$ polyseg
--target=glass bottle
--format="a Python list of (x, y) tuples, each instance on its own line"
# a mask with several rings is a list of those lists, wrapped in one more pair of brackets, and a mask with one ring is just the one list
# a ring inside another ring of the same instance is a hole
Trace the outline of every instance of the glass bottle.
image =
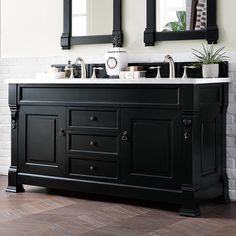
[(64, 72), (65, 70), (65, 78), (69, 78), (68, 79), (71, 77), (71, 73), (73, 73), (73, 64), (72, 66), (70, 59), (65, 67)]

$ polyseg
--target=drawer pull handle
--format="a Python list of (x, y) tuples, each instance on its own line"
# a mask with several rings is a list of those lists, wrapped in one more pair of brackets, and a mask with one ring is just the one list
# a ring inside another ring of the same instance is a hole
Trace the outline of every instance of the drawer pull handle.
[(59, 137), (60, 135), (61, 137), (66, 135), (66, 131), (64, 129), (60, 129), (59, 133)]
[(93, 141), (91, 141), (90, 144), (90, 146), (96, 146), (97, 144), (97, 142)]
[(95, 116), (90, 116), (90, 121), (96, 121), (97, 119), (97, 117)]
[(96, 167), (95, 166), (91, 166), (89, 167), (90, 171), (95, 171), (96, 169)]
[(126, 131), (124, 131), (121, 138), (122, 141), (127, 141), (128, 139), (128, 132)]

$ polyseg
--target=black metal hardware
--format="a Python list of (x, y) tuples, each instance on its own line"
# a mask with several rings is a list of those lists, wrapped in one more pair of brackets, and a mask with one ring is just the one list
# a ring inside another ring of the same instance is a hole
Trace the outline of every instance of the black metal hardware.
[(90, 121), (96, 121), (97, 119), (97, 117), (95, 116), (91, 116), (90, 119)]
[(128, 132), (126, 131), (124, 131), (121, 138), (122, 141), (127, 141), (128, 139)]
[(93, 141), (91, 141), (90, 144), (90, 146), (96, 146), (97, 144), (97, 142)]
[(91, 166), (89, 167), (90, 171), (95, 171), (96, 169), (96, 167), (95, 166)]
[(60, 129), (59, 134), (59, 136), (65, 136), (66, 135), (66, 131), (64, 129)]
[(183, 132), (184, 130), (183, 136), (184, 134), (184, 139), (186, 140), (190, 138), (191, 136), (191, 132), (192, 120), (190, 120), (184, 119), (183, 122), (184, 128)]
[(14, 119), (12, 119), (11, 126), (12, 129), (15, 129), (16, 127), (16, 120)]

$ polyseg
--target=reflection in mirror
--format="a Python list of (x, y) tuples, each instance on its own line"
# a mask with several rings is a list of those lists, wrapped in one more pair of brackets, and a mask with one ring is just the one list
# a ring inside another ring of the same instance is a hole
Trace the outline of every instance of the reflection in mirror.
[(113, 25), (113, 0), (72, 0), (72, 36), (79, 36), (102, 35), (109, 35), (112, 33)]
[(178, 31), (199, 30), (205, 30), (207, 25), (207, 0), (156, 0), (156, 28), (157, 32), (165, 32), (170, 31), (174, 32)]
[(217, 0), (146, 0), (147, 6), (147, 23), (146, 28), (144, 32), (144, 38), (145, 46), (154, 46), (156, 42), (160, 41), (179, 40), (191, 40), (206, 39), (210, 45), (212, 43), (217, 43), (219, 36), (219, 31), (217, 25)]

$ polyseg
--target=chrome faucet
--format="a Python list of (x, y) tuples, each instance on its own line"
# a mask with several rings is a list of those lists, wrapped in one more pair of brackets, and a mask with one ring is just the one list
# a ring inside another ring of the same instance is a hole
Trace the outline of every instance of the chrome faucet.
[(175, 66), (173, 58), (169, 55), (166, 55), (164, 61), (164, 63), (169, 63), (169, 78), (175, 78)]
[(81, 57), (78, 57), (75, 62), (75, 65), (78, 65), (78, 61), (81, 65), (81, 79), (83, 79), (87, 78), (86, 73), (86, 65), (84, 61)]

